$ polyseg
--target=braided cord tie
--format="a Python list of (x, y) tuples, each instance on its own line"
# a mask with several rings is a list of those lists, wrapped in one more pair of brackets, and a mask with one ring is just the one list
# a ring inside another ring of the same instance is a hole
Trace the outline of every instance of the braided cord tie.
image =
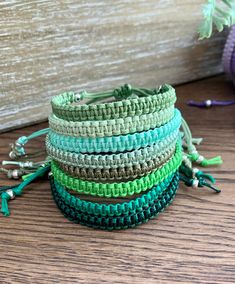
[(179, 180), (179, 176), (178, 171), (159, 185), (153, 187), (148, 193), (128, 202), (116, 204), (110, 204), (110, 205), (88, 202), (75, 197), (70, 194), (55, 180), (51, 177), (50, 179), (52, 192), (54, 199), (58, 207), (67, 218), (73, 222), (92, 227), (107, 230), (132, 228), (147, 221), (162, 212), (172, 201), (178, 188)]
[(61, 170), (56, 162), (52, 161), (52, 167), (51, 165), (52, 172), (56, 180), (64, 186), (77, 192), (96, 196), (105, 197), (117, 197), (131, 195), (139, 193), (145, 191), (153, 186), (158, 183), (162, 181), (178, 169), (182, 161), (182, 152), (180, 143), (177, 143), (176, 151), (174, 155), (168, 162), (158, 169), (143, 177), (136, 179), (132, 181), (116, 183), (100, 183), (92, 182), (85, 180), (78, 179), (68, 175)]

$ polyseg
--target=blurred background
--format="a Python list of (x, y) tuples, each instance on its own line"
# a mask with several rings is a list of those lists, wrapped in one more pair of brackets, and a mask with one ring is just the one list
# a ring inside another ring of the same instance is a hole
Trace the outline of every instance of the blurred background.
[(126, 82), (138, 86), (153, 87), (162, 83), (178, 84), (217, 74), (222, 72), (221, 61), (222, 52), (226, 37), (226, 32), (218, 33), (208, 40), (199, 41), (197, 31), (202, 19), (201, 7), (205, 0), (149, 0), (127, 1), (123, 0), (107, 1), (98, 0), (88, 1), (48, 1), (43, 0), (35, 1), (0, 1), (0, 132), (13, 128), (45, 120), (50, 112), (50, 97), (65, 91), (73, 91), (78, 92), (84, 89), (91, 91), (113, 88)]

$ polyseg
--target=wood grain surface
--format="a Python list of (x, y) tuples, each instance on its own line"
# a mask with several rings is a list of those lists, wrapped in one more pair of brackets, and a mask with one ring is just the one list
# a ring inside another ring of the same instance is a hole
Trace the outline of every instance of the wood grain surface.
[(125, 0), (105, 1), (90, 0), (86, 1), (50, 1), (46, 0), (28, 1), (0, 1), (0, 131), (44, 120), (48, 115), (50, 97), (64, 91), (99, 90), (115, 87), (126, 82), (137, 85), (153, 86), (164, 82), (173, 83), (187, 82), (221, 72), (221, 54), (227, 32), (215, 35), (210, 40), (198, 41), (197, 30), (202, 18), (201, 7), (205, 0), (169, 0), (163, 1), (147, 0), (129, 1)]
[[(233, 99), (235, 91), (231, 84), (225, 81), (223, 76), (177, 87), (178, 98), (178, 105), (193, 130), (194, 137), (204, 137), (204, 143), (199, 147), (203, 155), (210, 157), (220, 153), (225, 161), (221, 167), (209, 169), (211, 173), (217, 178), (218, 187), (222, 189), (222, 193), (216, 194), (206, 189), (195, 190), (182, 185), (172, 205), (157, 218), (136, 228), (123, 231), (108, 232), (91, 229), (71, 223), (62, 216), (53, 201), (47, 181), (34, 183), (27, 188), (22, 196), (10, 202), (11, 216), (8, 218), (0, 216), (0, 283), (142, 283), (235, 283), (235, 191), (234, 187), (235, 167), (235, 125), (234, 106), (208, 109), (200, 109), (185, 107), (185, 103), (188, 98), (201, 99)], [(46, 123), (2, 134), (0, 138), (0, 159), (7, 159), (8, 144), (19, 136), (46, 126)], [(43, 145), (42, 139), (36, 139), (35, 143), (29, 145), (28, 151), (34, 151)], [(1, 175), (1, 184), (11, 184)]]

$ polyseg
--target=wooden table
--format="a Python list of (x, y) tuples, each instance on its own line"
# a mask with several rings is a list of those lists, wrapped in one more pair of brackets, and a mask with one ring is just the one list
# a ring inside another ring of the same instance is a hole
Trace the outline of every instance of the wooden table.
[[(216, 194), (209, 190), (203, 189), (196, 190), (182, 185), (172, 205), (162, 214), (157, 218), (135, 229), (111, 232), (101, 231), (73, 224), (64, 218), (57, 208), (52, 198), (47, 181), (34, 183), (27, 188), (22, 196), (10, 202), (11, 216), (7, 218), (0, 216), (0, 283), (214, 283), (235, 283), (235, 190), (234, 186), (235, 164), (235, 106), (206, 109), (189, 108), (184, 104), (189, 98), (199, 100), (211, 98), (220, 99), (234, 99), (234, 87), (221, 76), (177, 87), (178, 97), (178, 105), (193, 131), (194, 137), (204, 137), (204, 142), (199, 148), (202, 154), (209, 157), (219, 154), (223, 157), (224, 163), (221, 167), (213, 168), (209, 171), (217, 178), (218, 187), (222, 189), (222, 193)], [(19, 136), (26, 134), (46, 126), (46, 122), (38, 125), (2, 134), (0, 138), (0, 159), (7, 159), (8, 144)], [(29, 145), (36, 150), (42, 146), (42, 138)], [(1, 184), (11, 184), (1, 175)]]

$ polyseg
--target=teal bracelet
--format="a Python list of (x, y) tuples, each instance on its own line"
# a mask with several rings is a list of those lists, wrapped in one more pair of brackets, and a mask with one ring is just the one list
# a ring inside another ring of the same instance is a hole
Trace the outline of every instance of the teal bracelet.
[(132, 228), (143, 223), (156, 216), (166, 208), (172, 201), (177, 191), (179, 183), (179, 175), (177, 171), (173, 177), (170, 177), (162, 183), (154, 187), (147, 193), (136, 199), (129, 202), (120, 203), (115, 205), (111, 205), (101, 204), (83, 201), (71, 195), (52, 177), (50, 178), (51, 188), (54, 199), (58, 207), (64, 215), (65, 217), (74, 222), (87, 226), (107, 230)]
[(94, 169), (114, 169), (133, 166), (138, 164), (142, 162), (148, 162), (157, 157), (158, 153), (160, 154), (166, 151), (170, 148), (174, 147), (179, 136), (178, 129), (169, 136), (155, 144), (142, 148), (127, 152), (120, 153), (106, 154), (85, 154), (66, 151), (60, 149), (53, 146), (49, 140), (47, 136), (46, 141), (46, 149), (49, 156), (54, 160), (60, 163), (63, 163), (70, 166), (75, 166), (79, 165), (80, 167)]
[(91, 153), (97, 153), (118, 152), (129, 151), (150, 145), (156, 143), (160, 140), (164, 139), (175, 131), (180, 128), (181, 122), (181, 116), (180, 112), (176, 108), (174, 118), (166, 124), (158, 128), (152, 129), (148, 131), (126, 135), (108, 137), (88, 138), (72, 137), (68, 136), (60, 135), (51, 131), (49, 133), (49, 139), (51, 144), (57, 148), (72, 152)]
[(127, 134), (144, 131), (158, 127), (162, 126), (168, 122), (173, 118), (174, 114), (174, 106), (170, 106), (172, 107), (148, 114), (144, 114), (139, 116), (135, 116), (116, 119), (108, 120), (77, 121), (67, 121), (59, 118), (52, 114), (49, 117), (49, 123), (50, 129), (54, 132), (58, 134), (69, 136), (78, 137), (100, 137), (120, 135)]
[[(133, 88), (129, 85), (125, 85), (119, 89), (114, 89), (116, 90), (100, 93), (88, 93), (84, 91), (79, 94), (72, 93), (72, 92), (59, 95), (52, 98), (51, 102), (53, 113), (58, 117), (65, 120), (70, 121), (102, 120), (123, 118), (133, 116), (146, 114), (158, 111), (173, 106), (176, 100), (175, 89), (169, 85), (166, 84), (157, 89), (153, 89)], [(86, 99), (96, 100), (108, 98), (113, 96), (117, 99), (121, 98), (123, 100), (107, 103), (93, 104), (71, 105), (80, 101)]]

